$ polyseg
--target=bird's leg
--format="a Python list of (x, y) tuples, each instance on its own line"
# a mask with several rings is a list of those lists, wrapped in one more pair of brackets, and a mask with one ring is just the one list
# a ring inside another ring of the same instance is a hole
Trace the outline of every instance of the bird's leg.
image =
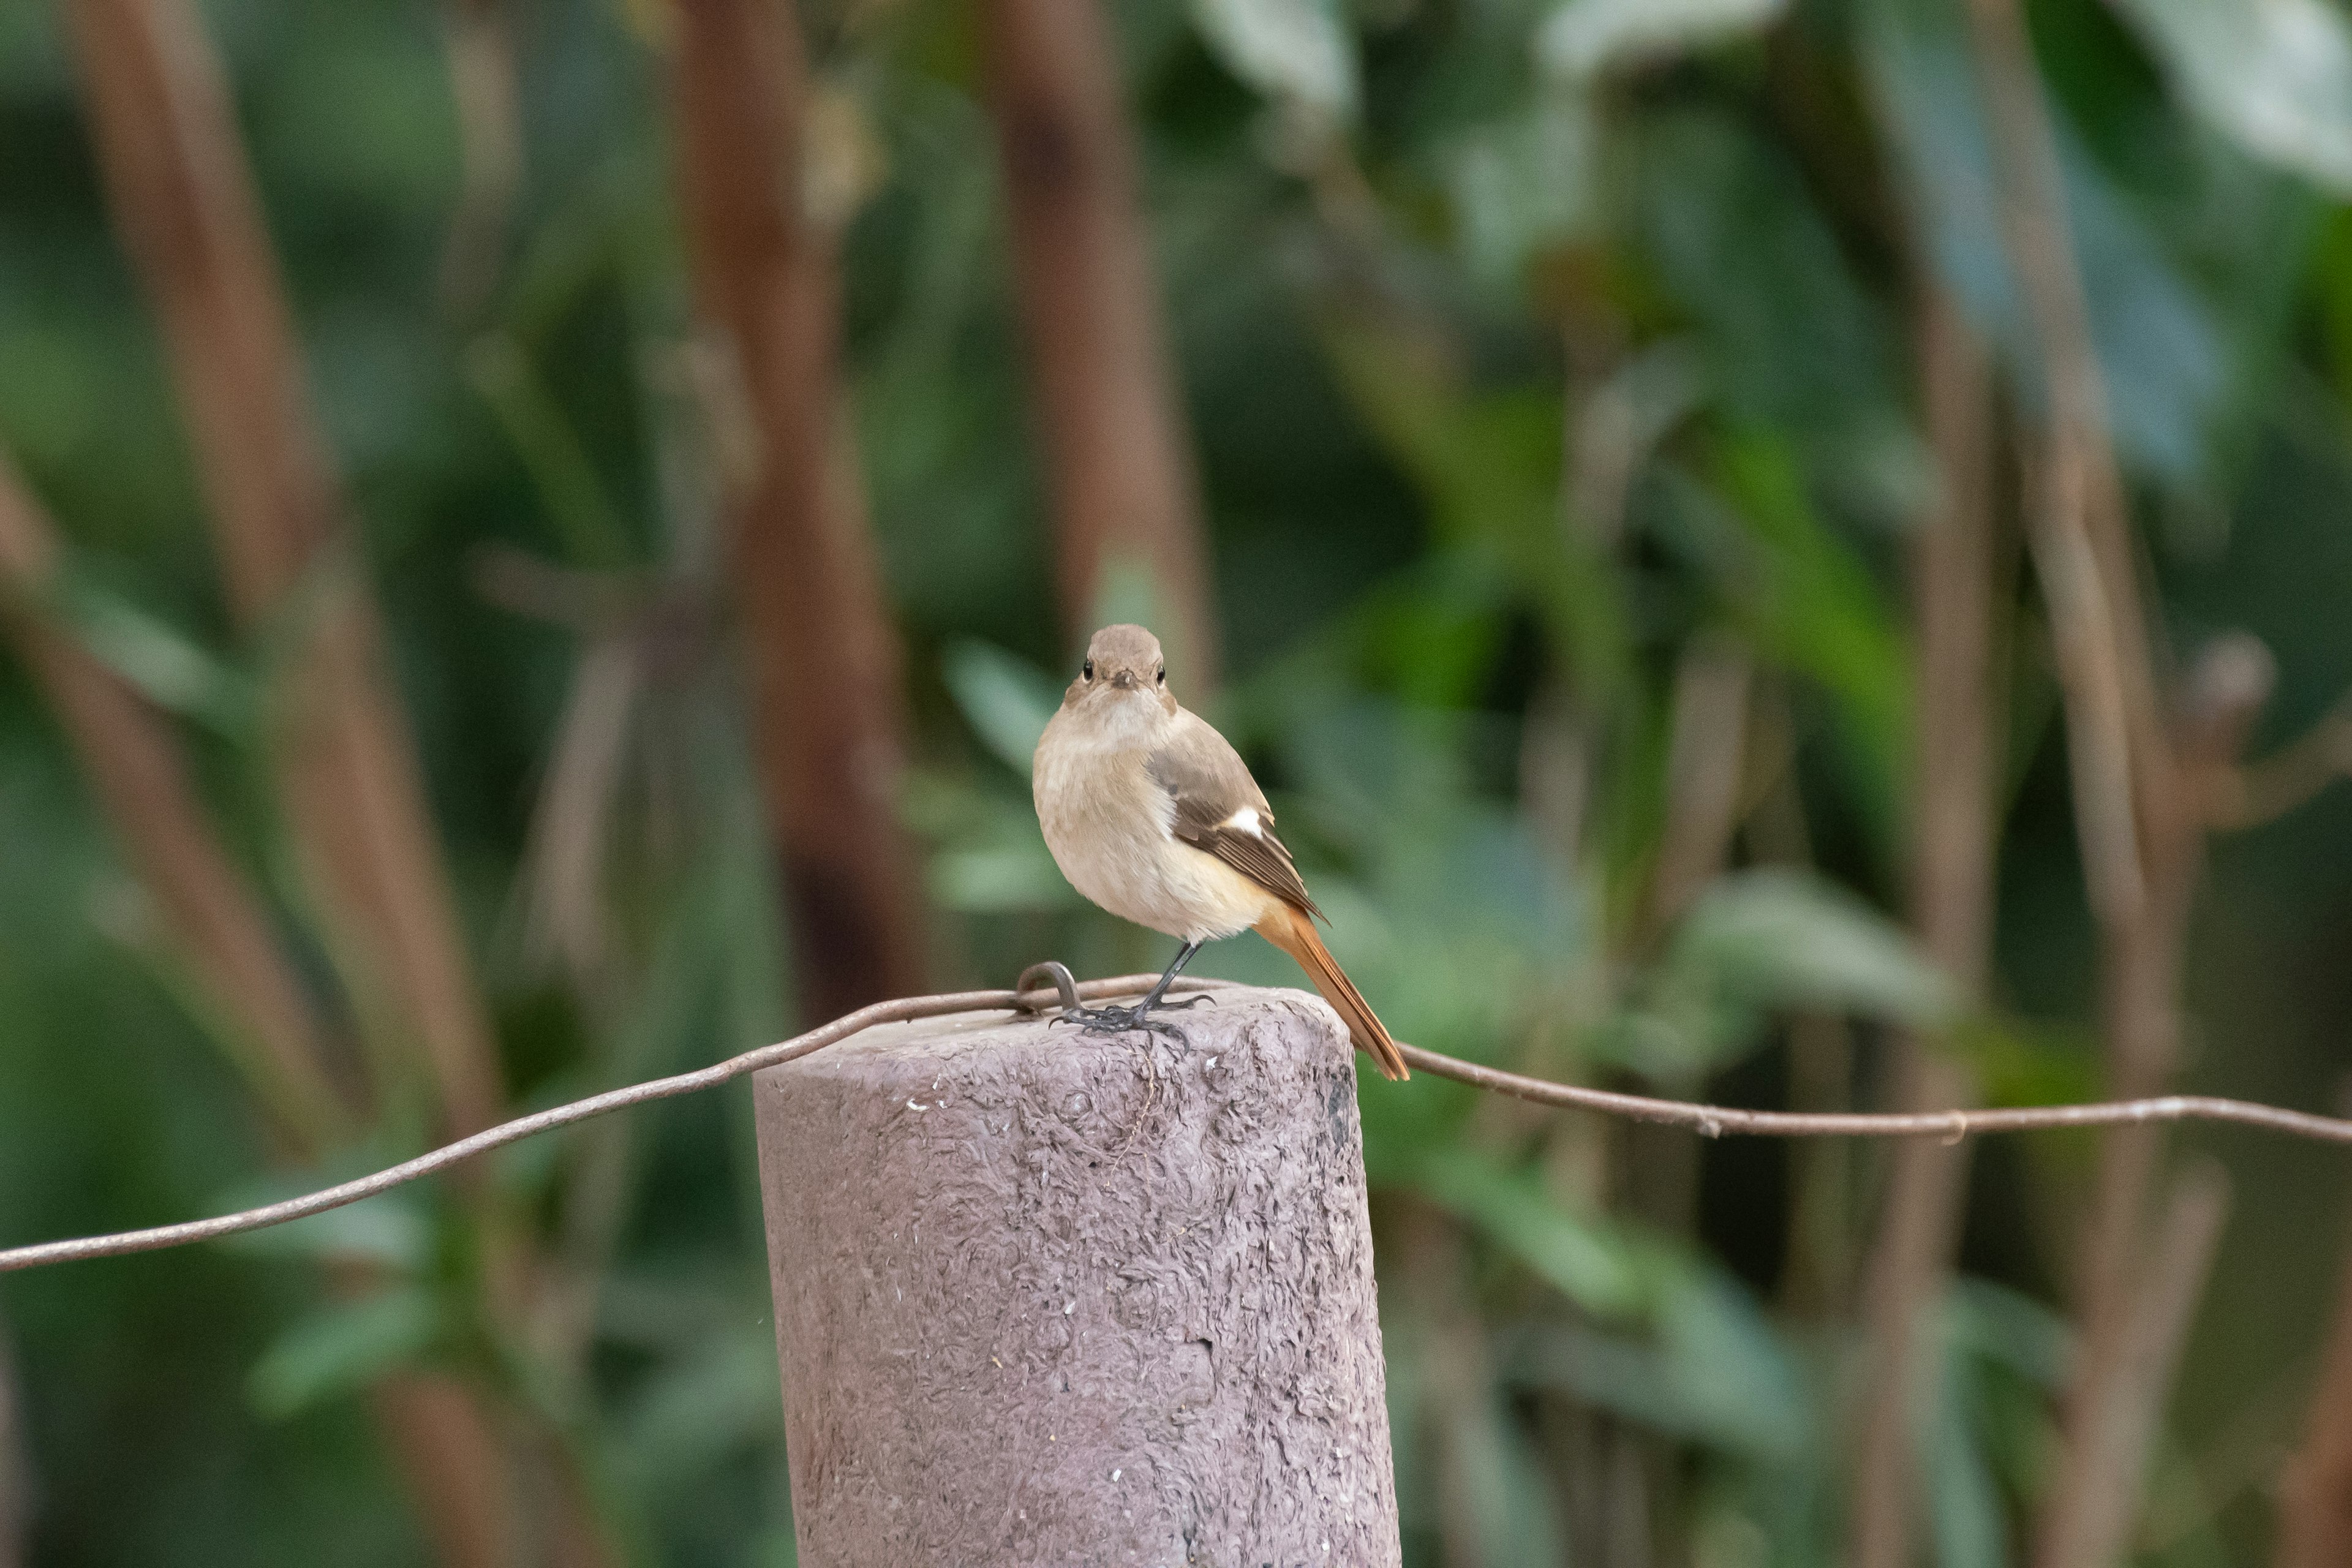
[(1138, 1016), (1149, 1013), (1156, 1007), (1165, 1011), (1181, 1010), (1211, 999), (1207, 992), (1195, 993), (1178, 1002), (1163, 1002), (1166, 993), (1204, 942), (1196, 940), (1187, 942), (1136, 1008)]
[[(1132, 1006), (1073, 1007), (1061, 1014), (1062, 1019), (1078, 1024), (1088, 1033), (1117, 1033), (1139, 1029), (1166, 1034), (1182, 1043), (1185, 1037), (1173, 1025), (1149, 1017), (1154, 1007), (1161, 1007), (1166, 992), (1202, 943), (1198, 941), (1187, 941), (1165, 971), (1141, 1001)], [(1195, 996), (1175, 1004), (1166, 1004), (1166, 1011), (1188, 1006), (1204, 997)]]

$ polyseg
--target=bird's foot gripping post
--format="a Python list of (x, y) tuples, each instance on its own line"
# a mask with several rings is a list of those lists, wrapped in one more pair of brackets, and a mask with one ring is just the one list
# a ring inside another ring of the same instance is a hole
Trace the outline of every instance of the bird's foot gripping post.
[[(1144, 1031), (1163, 1035), (1189, 1047), (1189, 1037), (1172, 1022), (1150, 1016), (1142, 1003), (1132, 1006), (1107, 1005), (1097, 1007), (1078, 1007), (1058, 1014), (1052, 1022), (1076, 1024), (1087, 1034), (1110, 1035)], [(1159, 1012), (1179, 1011), (1211, 999), (1206, 993), (1190, 994), (1179, 1001), (1158, 1004)]]
[(1353, 1065), (1346, 1033), (1325, 1005), (1299, 993), (1229, 988), (1192, 1022), (1192, 1050), (1154, 1079), (1127, 1053), (1076, 1049), (1044, 1014), (1077, 1003), (1066, 973), (1024, 974), (1028, 1017), (982, 1013), (872, 1028), (831, 1049), (759, 1074), (755, 1100), (800, 1560), (808, 1568), (1213, 1563), (1396, 1566), (1399, 1552)]
[(1051, 980), (1062, 1003), (1053, 1021), (1077, 1025), (1087, 1034), (1112, 1035), (1144, 1031), (1164, 1035), (1189, 1048), (1189, 1037), (1174, 1024), (1150, 1016), (1154, 1012), (1181, 1011), (1213, 999), (1208, 992), (1194, 993), (1172, 1001), (1165, 1000), (1166, 991), (1200, 944), (1189, 942), (1149, 993), (1138, 1003), (1129, 1006), (1108, 1005), (1090, 1008), (1079, 1003), (1074, 980), (1066, 967), (1053, 960), (1033, 965), (1024, 972), (1015, 988), (1024, 994), (1041, 981)]

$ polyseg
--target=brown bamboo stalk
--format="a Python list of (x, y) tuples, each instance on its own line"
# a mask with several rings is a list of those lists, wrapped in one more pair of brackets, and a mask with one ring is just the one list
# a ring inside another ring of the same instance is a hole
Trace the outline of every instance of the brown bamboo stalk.
[(698, 310), (730, 350), (740, 408), (716, 416), (751, 437), (754, 459), (734, 500), (731, 565), (751, 679), (756, 740), (790, 910), (804, 1015), (820, 1017), (919, 987), (924, 945), (909, 845), (894, 812), (905, 727), (897, 646), (866, 527), (863, 490), (839, 389), (837, 237), (810, 214), (805, 187), (806, 65), (790, 8), (764, 0), (679, 0), (674, 89), (680, 182)]
[(1158, 628), (1190, 690), (1213, 687), (1220, 660), (1195, 472), (1164, 339), (1148, 233), (1141, 216), (1135, 150), (1122, 100), (1113, 41), (1098, 0), (989, 0), (984, 8), (991, 102), (998, 136), (1024, 319), (1055, 519), (1055, 572), (1066, 629), (1075, 643), (1090, 629), (1109, 573), (1123, 567), (1146, 573), (1165, 622)]
[[(1919, 307), (1918, 357), (1927, 424), (1939, 469), (1937, 496), (1918, 538), (1912, 565), (1917, 641), (1917, 741), (1911, 900), (1923, 950), (1969, 994), (1982, 991), (1992, 925), (1997, 694), (1994, 679), (1995, 570), (1990, 370), (1951, 297), (1930, 286)], [(1895, 1149), (1864, 1291), (1870, 1361), (1859, 1432), (1849, 1554), (1854, 1568), (1901, 1568), (1908, 1562), (1918, 1475), (1912, 1419), (1923, 1370), (1929, 1363), (1934, 1313), (1955, 1246), (1967, 1175), (1965, 1146), (1917, 1142)], [(1914, 1038), (1902, 1042), (1898, 1098), (1905, 1110), (1927, 1110), (1973, 1104), (1976, 1089), (1966, 1068), (1940, 1045)]]
[[(412, 740), (389, 677), (376, 609), (363, 582), (359, 542), (314, 414), (289, 309), (215, 57), (187, 0), (77, 0), (68, 9), (99, 160), (115, 221), (159, 317), (233, 611), (247, 633), (274, 651), (268, 734), (280, 803), (319, 925), (382, 1070), (403, 1078), (420, 1063), (446, 1127), (460, 1134), (495, 1122), (504, 1097), (494, 1038), (475, 985)], [(472, 1475), (477, 1496), (513, 1499), (507, 1456), (486, 1406), (405, 1397), (407, 1378), (380, 1384), (404, 1459), (429, 1452)], [(435, 1539), (450, 1553), (484, 1550), (481, 1533), (455, 1520), (449, 1489), (430, 1475), (411, 1472), (411, 1489)], [(485, 1232), (493, 1311), (520, 1310), (527, 1260), (494, 1226)], [(449, 1561), (489, 1568), (495, 1559), (454, 1554)]]
[(274, 700), (274, 748), (283, 806), (331, 945), (373, 1034), (423, 1050), (449, 1129), (466, 1133), (495, 1121), (503, 1097), (492, 1037), (473, 983), (410, 737), (386, 673), (375, 607), (362, 584), (358, 543), (311, 405), (292, 325), (217, 64), (186, 0), (75, 0), (68, 9), (100, 161), (115, 221), (159, 315), (234, 611), (248, 634), (280, 633), (286, 648)]
[(2278, 1491), (2278, 1527), (2273, 1568), (2338, 1568), (2352, 1561), (2352, 1252), (2347, 1255), (2333, 1321), (2311, 1401), (2302, 1446), (2286, 1467)]
[[(47, 625), (35, 608), (56, 563), (55, 530), (4, 452), (0, 452), (0, 621), (39, 682), (139, 879), (160, 911), (165, 932), (226, 1036), (246, 1045), (240, 1065), (277, 1125), (286, 1154), (313, 1163), (346, 1142), (353, 1125), (352, 1108), (328, 1076), (322, 1038), (310, 1003), (273, 933), (263, 901), (219, 843), (198, 802), (168, 724), (75, 640)], [(373, 1391), (377, 1415), (415, 1485), (423, 1522), (453, 1568), (498, 1568), (509, 1556), (489, 1541), (484, 1521), (504, 1514), (500, 1454), (484, 1417), (444, 1378), (397, 1376), (383, 1379)], [(5, 1431), (0, 1429), (0, 1535), (5, 1534), (7, 1482)]]
[[(384, 1379), (370, 1389), (370, 1406), (412, 1491), (422, 1504), (418, 1518), (438, 1562), (460, 1568), (503, 1568), (519, 1561), (517, 1523), (503, 1446), (482, 1405), (462, 1383), (447, 1376), (418, 1373)], [(593, 1557), (575, 1556), (552, 1562), (593, 1563)]]
[(227, 1037), (239, 1044), (248, 1077), (292, 1147), (313, 1158), (343, 1142), (352, 1127), (352, 1108), (326, 1073), (326, 1055), (310, 1001), (278, 942), (263, 901), (219, 842), (203, 812), (167, 722), (74, 639), (48, 626), (34, 606), (56, 569), (55, 531), (5, 453), (0, 451), (0, 622), (38, 681), (139, 880), (156, 904), (166, 934)]

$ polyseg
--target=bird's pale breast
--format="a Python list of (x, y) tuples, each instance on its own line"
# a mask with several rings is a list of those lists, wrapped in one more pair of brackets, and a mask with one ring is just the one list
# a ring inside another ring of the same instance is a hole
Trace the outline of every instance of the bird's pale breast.
[(1089, 748), (1069, 733), (1055, 734), (1059, 714), (1038, 753), (1034, 780), (1034, 799), (1046, 844), (1065, 876), (1082, 895), (1116, 915), (1186, 941), (1230, 936), (1254, 926), (1278, 900), (1263, 888), (1211, 856), (1173, 838), (1174, 801), (1148, 773), (1144, 751)]

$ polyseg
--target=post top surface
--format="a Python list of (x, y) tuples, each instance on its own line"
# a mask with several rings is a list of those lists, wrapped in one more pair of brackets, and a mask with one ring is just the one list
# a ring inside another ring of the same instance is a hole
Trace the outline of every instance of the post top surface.
[[(1047, 1014), (1020, 1016), (993, 1009), (874, 1026), (813, 1055), (761, 1070), (758, 1079), (780, 1079), (786, 1075), (823, 1076), (867, 1073), (881, 1066), (944, 1059), (985, 1046), (993, 1053), (1103, 1051), (1138, 1041), (1139, 1034), (1087, 1035)], [(1212, 1054), (1244, 1028), (1282, 1013), (1313, 1020), (1313, 1031), (1332, 1037), (1346, 1050), (1346, 1027), (1327, 1004), (1310, 992), (1292, 988), (1235, 986), (1207, 994), (1212, 999), (1166, 1016), (1187, 1037), (1192, 1050)]]
[(990, 1011), (881, 1026), (759, 1076), (755, 1099), (800, 1560), (810, 1568), (1217, 1564), (1396, 1568), (1399, 1550), (1354, 1055), (1338, 1015), (1305, 991), (1233, 988), (1169, 1017), (1187, 1041), (1139, 1031), (1096, 1037), (1045, 1019)]

